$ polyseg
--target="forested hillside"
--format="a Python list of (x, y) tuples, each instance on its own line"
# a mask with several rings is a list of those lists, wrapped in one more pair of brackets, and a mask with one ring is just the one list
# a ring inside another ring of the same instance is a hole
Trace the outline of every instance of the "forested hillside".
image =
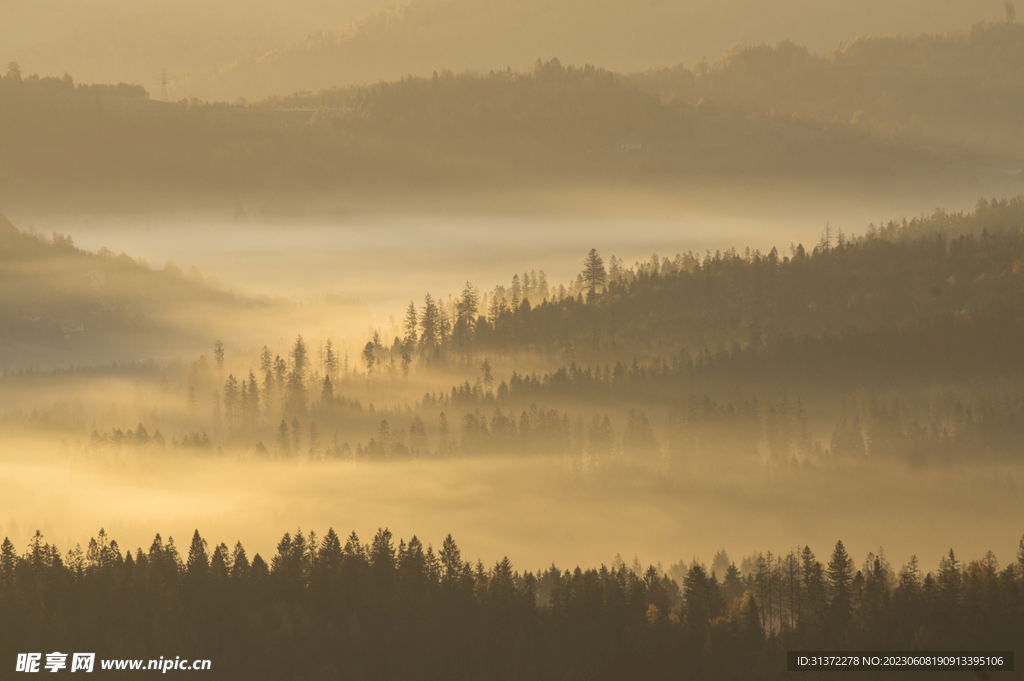
[(13, 66), (0, 82), (0, 152), (0, 198), (9, 203), (40, 202), (87, 208), (115, 201), (139, 204), (187, 194), (191, 199), (245, 195), (266, 204), (281, 194), (300, 204), (308, 198), (366, 188), (393, 191), (415, 187), (445, 192), (523, 184), (556, 188), (571, 183), (610, 183), (625, 187), (663, 180), (733, 180), (745, 178), (873, 182), (912, 182), (974, 172), (970, 155), (948, 159), (899, 138), (876, 137), (870, 130), (847, 122), (813, 129), (787, 120), (731, 114), (663, 102), (622, 77), (595, 67), (567, 67), (554, 60), (537, 64), (527, 72), (452, 73), (369, 86), (272, 98), (255, 104), (163, 103), (145, 99), (141, 88), (126, 86), (103, 88), (76, 86), (71, 79), (24, 77)]
[[(142, 4), (133, 0), (8, 0), (5, 4), (5, 20), (0, 26), (1, 63), (15, 60), (34, 72), (58, 74), (68, 71), (90, 82), (114, 83), (124, 81), (140, 83), (160, 95), (160, 70), (166, 70), (171, 81), (184, 79), (187, 74), (232, 61), (244, 55), (263, 52), (288, 45), (316, 33), (341, 27), (367, 12), (393, 6), (391, 0), (347, 0), (343, 2), (325, 2), (321, 0), (296, 0), (285, 4), (271, 0), (248, 0), (243, 8), (228, 0), (151, 0)], [(228, 98), (229, 94), (217, 94), (218, 98)]]
[(986, 19), (1004, 19), (1002, 3), (982, 7), (964, 0), (952, 0), (939, 5), (921, 0), (842, 2), (835, 0), (777, 0), (769, 4), (740, 0), (726, 0), (712, 4), (696, 2), (641, 2), (560, 0), (502, 3), (485, 0), (418, 0), (368, 14), (343, 27), (325, 26), (324, 30), (280, 49), (237, 55), (239, 59), (198, 74), (181, 85), (183, 94), (232, 99), (240, 95), (255, 99), (296, 89), (313, 89), (397, 79), (407, 75), (428, 76), (433, 70), (524, 70), (536, 60), (558, 56), (568, 63), (589, 63), (620, 71), (713, 58), (735, 42), (746, 46), (790, 40), (823, 53), (858, 35), (947, 31)]
[(190, 316), (193, 323), (213, 310), (233, 311), (249, 304), (207, 285), (205, 278), (196, 268), (187, 273), (172, 263), (155, 272), (145, 261), (104, 249), (92, 254), (75, 247), (71, 236), (55, 233), (49, 236), (17, 230), (4, 216), (0, 215), (0, 344), (4, 358), (0, 363), (4, 370), (27, 363), (49, 365), (58, 358), (78, 364), (97, 351), (108, 357), (115, 351), (127, 360), (163, 352), (175, 343), (187, 348), (196, 329), (185, 322)]
[[(484, 304), (470, 283), (439, 331), (433, 328), (441, 317), (428, 300), (420, 310), (409, 308), (406, 334), (399, 347), (375, 347), (375, 352), (416, 354), (425, 361), (456, 360), (464, 354), (533, 352), (598, 363), (625, 359), (670, 364), (676, 372), (718, 371), (771, 381), (794, 375), (818, 375), (821, 380), (928, 372), (932, 375), (1008, 375), (1022, 369), (1016, 349), (1024, 336), (1024, 199), (979, 202), (973, 214), (945, 213), (870, 228), (862, 235), (853, 238), (827, 228), (816, 245), (792, 244), (785, 250), (677, 254), (674, 258), (656, 256), (628, 267), (613, 255), (607, 268), (598, 253), (591, 251), (577, 280), (550, 292), (527, 274), (490, 292)], [(963, 352), (972, 346), (985, 352)]]
[[(142, 368), (134, 401), (121, 407), (63, 400), (0, 413), (11, 434), (71, 433), (87, 457), (162, 457), (176, 450), (206, 455), (241, 449), (246, 457), (292, 460), (442, 460), (454, 457), (538, 456), (565, 462), (571, 474), (611, 480), (623, 469), (684, 476), (691, 470), (716, 470), (742, 476), (766, 467), (795, 464), (826, 470), (853, 464), (1019, 464), (1024, 407), (1020, 348), (1024, 338), (1024, 198), (979, 203), (973, 213), (945, 213), (869, 228), (863, 236), (826, 232), (813, 248), (793, 244), (786, 255), (748, 251), (658, 258), (628, 266), (612, 255), (609, 266), (592, 250), (580, 275), (566, 287), (530, 270), (482, 296), (469, 281), (458, 298), (426, 294), (422, 306), (412, 302), (390, 338), (379, 327), (359, 348), (342, 347), (330, 335), (285, 342), (264, 331), (264, 346), (240, 345), (230, 336), (193, 360)], [(44, 375), (11, 371), (0, 383), (11, 394), (52, 380)], [(75, 257), (102, 271), (118, 261), (71, 251)], [(43, 254), (63, 247), (18, 234), (17, 238)], [(177, 286), (175, 276), (139, 269), (137, 274)], [(273, 327), (271, 310), (253, 309), (250, 317)], [(1014, 495), (1008, 468), (994, 484)], [(8, 317), (22, 329), (39, 325), (13, 313)], [(83, 295), (99, 295), (82, 283)]]
[(838, 50), (817, 54), (791, 41), (753, 47), (735, 45), (715, 60), (650, 69), (630, 76), (643, 90), (692, 105), (759, 114), (775, 120), (790, 117), (806, 125), (819, 127), (842, 121), (883, 134), (903, 134), (935, 143), (942, 139), (1021, 154), (1021, 118), (1016, 114), (1024, 100), (1024, 24), (1001, 22), (976, 23), (969, 30), (930, 35), (865, 36), (846, 41)]

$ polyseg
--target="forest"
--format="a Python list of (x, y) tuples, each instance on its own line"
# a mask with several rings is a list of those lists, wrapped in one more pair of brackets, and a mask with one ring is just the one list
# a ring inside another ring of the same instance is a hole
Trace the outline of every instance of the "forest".
[(775, 179), (877, 182), (880, 173), (891, 181), (991, 181), (1020, 187), (1018, 116), (1024, 27), (1000, 20), (977, 24), (968, 30), (935, 35), (856, 38), (822, 57), (794, 43), (729, 49), (716, 61), (621, 73), (590, 65), (563, 65), (557, 58), (536, 61), (531, 69), (454, 72), (442, 67), (431, 75), (275, 95), (256, 101), (153, 101), (142, 85), (82, 85), (66, 73), (62, 78), (27, 75), (12, 61), (0, 83), (1, 192), (8, 204), (41, 205), (59, 199), (77, 207), (104, 206), (128, 192), (144, 207), (161, 197), (186, 195), (224, 202), (231, 195), (270, 204), (276, 199), (304, 205), (317, 197), (369, 187), (391, 191), (418, 187), (437, 192), (528, 186), (607, 183), (642, 186), (652, 181)]
[(856, 4), (802, 0), (777, 0), (769, 5), (748, 0), (726, 0), (713, 4), (689, 2), (624, 4), (610, 0), (595, 0), (584, 5), (574, 0), (526, 0), (512, 4), (496, 4), (480, 0), (419, 0), (363, 14), (344, 26), (325, 27), (277, 49), (241, 55), (232, 62), (191, 74), (174, 84), (184, 93), (232, 98), (240, 94), (253, 99), (287, 91), (393, 80), (406, 75), (427, 76), (435, 69), (525, 69), (537, 59), (558, 56), (568, 62), (597, 64), (619, 71), (635, 71), (659, 64), (689, 63), (720, 54), (731, 44), (758, 45), (789, 39), (823, 54), (853, 36), (944, 32), (984, 20), (1003, 19), (1004, 2), (982, 4), (961, 0), (948, 0), (939, 6), (920, 0), (864, 0)]
[[(70, 653), (95, 653), (101, 676), (113, 661), (210, 660), (214, 679), (558, 679), (779, 679), (796, 651), (1013, 651), (1024, 639), (1024, 127), (1024, 31), (1009, 0), (958, 0), (670, 0), (407, 0), (251, 0), (9, 0), (0, 26), (0, 324), (0, 669)], [(922, 677), (961, 680), (973, 672), (942, 669)], [(854, 678), (842, 671), (807, 671), (809, 679)]]
[(716, 60), (653, 68), (628, 75), (631, 81), (660, 98), (745, 114), (754, 113), (772, 119), (789, 119), (815, 129), (845, 121), (883, 135), (903, 135), (932, 145), (951, 140), (1019, 155), (1018, 119), (1012, 114), (1024, 93), (1005, 84), (1019, 79), (1024, 65), (1024, 25), (1008, 22), (976, 23), (967, 30), (937, 34), (860, 36), (844, 42), (839, 49), (820, 55), (790, 41), (756, 46), (733, 45)]
[[(723, 468), (735, 461), (827, 465), (856, 461), (955, 462), (988, 460), (1020, 463), (1016, 448), (1024, 416), (1019, 347), (1024, 340), (1024, 199), (981, 201), (971, 213), (944, 213), (869, 228), (860, 237), (826, 229), (812, 248), (792, 244), (788, 254), (730, 251), (657, 258), (629, 266), (613, 255), (608, 268), (592, 249), (574, 281), (556, 285), (534, 269), (482, 295), (470, 281), (457, 298), (425, 295), (421, 307), (411, 300), (403, 319), (343, 347), (336, 338), (282, 340), (246, 348), (216, 340), (209, 355), (115, 369), (136, 379), (136, 406), (127, 410), (67, 399), (0, 412), (10, 431), (54, 430), (79, 437), (81, 446), (100, 451), (146, 451), (167, 446), (204, 450), (243, 446), (256, 456), (359, 459), (447, 458), (459, 454), (557, 455), (594, 470), (631, 461), (686, 470), (697, 464)], [(139, 344), (151, 335), (187, 338), (196, 332), (179, 315), (156, 316), (176, 295), (179, 307), (185, 293), (225, 315), (229, 309), (259, 320), (283, 305), (217, 292), (200, 275), (153, 271), (126, 255), (83, 253), (64, 234), (48, 239), (19, 231), (7, 222), (4, 253), (38, 274), (11, 279), (4, 305), (4, 342), (9, 354), (24, 344), (109, 343), (129, 325)], [(88, 383), (99, 369), (69, 368), (45, 372), (7, 369), (2, 380), (9, 394), (58, 380)], [(61, 271), (52, 291), (37, 284), (39, 271)]]
[[(1003, 567), (990, 550), (982, 559), (961, 560), (951, 548), (934, 571), (923, 571), (915, 556), (896, 570), (881, 549), (858, 563), (839, 540), (823, 560), (807, 545), (782, 553), (758, 552), (741, 560), (742, 569), (721, 550), (711, 565), (679, 562), (668, 575), (654, 566), (627, 565), (619, 556), (610, 566), (517, 570), (506, 556), (491, 566), (466, 559), (450, 533), (436, 550), (413, 535), (407, 542), (382, 528), (365, 544), (357, 535), (285, 533), (270, 558), (248, 554), (243, 544), (209, 543), (196, 529), (186, 550), (157, 534), (147, 550), (124, 550), (102, 529), (87, 545), (62, 552), (37, 532), (23, 551), (6, 538), (0, 546), (0, 653), (6, 660), (23, 651), (91, 651), (99, 658), (152, 658), (174, 652), (211, 660), (217, 679), (395, 679), (565, 678), (618, 679), (637, 674), (656, 679), (770, 679), (785, 672), (786, 650), (1012, 650), (1024, 637), (1024, 537), (1015, 558)], [(963, 678), (964, 672), (931, 672), (928, 678)], [(901, 672), (875, 672), (876, 678), (904, 678)], [(849, 678), (838, 672), (817, 678)]]

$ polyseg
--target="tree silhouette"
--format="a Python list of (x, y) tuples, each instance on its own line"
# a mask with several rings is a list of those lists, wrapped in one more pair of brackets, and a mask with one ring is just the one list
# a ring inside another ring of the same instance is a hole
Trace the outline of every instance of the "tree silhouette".
[(587, 287), (588, 295), (587, 300), (591, 301), (595, 298), (599, 287), (604, 287), (606, 279), (606, 273), (603, 261), (595, 249), (592, 248), (585, 259), (582, 273), (583, 279)]
[(829, 626), (831, 634), (836, 642), (841, 644), (845, 638), (853, 607), (852, 593), (853, 569), (853, 564), (841, 541), (837, 541), (826, 571), (831, 599), (829, 605)]

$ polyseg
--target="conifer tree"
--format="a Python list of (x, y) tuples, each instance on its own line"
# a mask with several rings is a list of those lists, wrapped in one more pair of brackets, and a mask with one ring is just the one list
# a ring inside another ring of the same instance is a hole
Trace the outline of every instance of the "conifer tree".
[(1018, 569), (1018, 574), (1024, 581), (1024, 536), (1022, 536), (1021, 540), (1020, 540), (1016, 557), (1017, 561)]
[(260, 419), (260, 390), (253, 371), (250, 369), (248, 380), (249, 385), (248, 390), (248, 420), (251, 425), (257, 424)]
[(325, 347), (325, 361), (324, 361), (326, 377), (336, 381), (338, 377), (339, 365), (339, 359), (337, 354), (333, 347), (332, 339), (328, 338)]
[(309, 363), (307, 346), (299, 334), (291, 350), (291, 370), (287, 378), (289, 407), (293, 412), (300, 413), (305, 412), (306, 402), (306, 392), (305, 381)]
[(286, 422), (283, 418), (278, 429), (277, 439), (278, 451), (280, 455), (287, 456), (291, 450), (291, 440), (289, 436), (289, 430)]
[(438, 555), (441, 563), (442, 573), (442, 578), (447, 585), (453, 586), (458, 579), (462, 569), (462, 562), (461, 553), (453, 539), (451, 534), (448, 534), (443, 543), (440, 551)]
[(363, 350), (363, 357), (367, 367), (367, 374), (372, 374), (376, 361), (375, 345), (374, 345), (373, 341), (368, 341)]
[(214, 348), (214, 353), (215, 365), (218, 372), (223, 370), (224, 366), (225, 353), (223, 344), (219, 339), (215, 341)]
[(832, 634), (840, 643), (843, 639), (852, 614), (853, 604), (852, 600), (853, 564), (842, 542), (838, 541), (828, 564), (826, 573), (828, 580), (831, 598), (829, 606), (830, 627)]
[(418, 332), (419, 320), (414, 302), (410, 300), (406, 313), (404, 323), (404, 343), (410, 348), (414, 348), (418, 340)]
[(234, 432), (240, 397), (238, 381), (231, 373), (224, 384), (224, 411), (225, 419), (229, 434)]
[(587, 300), (592, 301), (596, 296), (599, 287), (604, 287), (606, 279), (606, 273), (603, 261), (595, 249), (592, 248), (586, 257), (584, 263), (584, 268), (582, 272), (582, 277), (588, 291)]
[(199, 578), (205, 578), (210, 568), (210, 560), (207, 548), (207, 544), (196, 529), (193, 536), (190, 547), (186, 563), (186, 569), (189, 576)]
[(489, 360), (490, 359), (486, 357), (480, 369), (482, 375), (484, 388), (487, 390), (491, 389), (493, 385), (493, 377)]
[(243, 579), (248, 576), (248, 572), (250, 568), (250, 564), (243, 546), (239, 540), (232, 551), (230, 574), (232, 579)]

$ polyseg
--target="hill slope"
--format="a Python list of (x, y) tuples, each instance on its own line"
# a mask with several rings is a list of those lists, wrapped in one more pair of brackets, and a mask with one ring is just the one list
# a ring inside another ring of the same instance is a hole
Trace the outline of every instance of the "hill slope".
[(50, 238), (16, 229), (4, 216), (0, 214), (0, 354), (3, 358), (0, 370), (29, 366), (75, 363), (79, 365), (93, 360), (122, 362), (155, 355), (166, 355), (196, 347), (205, 347), (209, 342), (202, 330), (202, 320), (213, 312), (226, 313), (242, 309), (244, 304), (231, 295), (208, 287), (196, 270), (188, 275), (171, 265), (159, 272), (123, 253), (118, 256), (104, 249), (94, 254), (76, 248), (70, 237), (56, 233)]
[(159, 71), (165, 67), (173, 77), (236, 59), (239, 55), (263, 52), (305, 39), (309, 34), (341, 26), (369, 11), (392, 6), (393, 0), (344, 0), (338, 3), (321, 0), (294, 0), (285, 4), (274, 0), (249, 0), (241, 6), (229, 0), (148, 0), (142, 3), (131, 0), (9, 0), (4, 3), (4, 18), (0, 25), (0, 56), (3, 64), (14, 60), (27, 72), (55, 73), (69, 72), (88, 82), (115, 83), (121, 81), (140, 83), (159, 96)]
[(788, 39), (823, 52), (856, 35), (946, 31), (980, 20), (1004, 17), (1000, 3), (983, 8), (967, 0), (915, 0), (847, 2), (836, 0), (779, 0), (771, 3), (731, 0), (716, 3), (606, 0), (526, 0), (514, 3), (491, 0), (416, 0), (397, 8), (368, 14), (340, 31), (328, 31), (276, 50), (255, 53), (176, 84), (182, 94), (231, 99), (241, 95), (255, 99), (275, 93), (399, 78), (408, 74), (427, 76), (436, 70), (525, 68), (537, 59), (557, 56), (569, 63), (591, 63), (615, 70), (637, 70), (663, 63), (689, 62), (717, 55), (734, 42), (751, 45)]
[(1022, 150), (1020, 109), (1024, 106), (1024, 25), (999, 21), (974, 24), (969, 30), (933, 35), (859, 37), (822, 57), (787, 40), (774, 47), (732, 48), (713, 64), (681, 65), (652, 69), (630, 76), (644, 91), (695, 105), (702, 99), (723, 108), (749, 113), (769, 113), (774, 117), (797, 115), (828, 123), (835, 119), (856, 121), (861, 126), (935, 136), (1005, 150), (1008, 145), (1018, 152)]

